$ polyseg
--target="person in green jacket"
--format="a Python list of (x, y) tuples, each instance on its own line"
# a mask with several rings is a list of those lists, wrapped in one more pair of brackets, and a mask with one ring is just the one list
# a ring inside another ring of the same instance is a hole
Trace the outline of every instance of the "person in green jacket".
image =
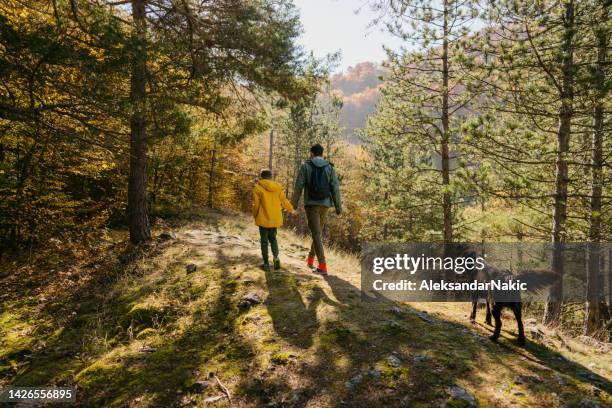
[[(341, 215), (342, 209), (339, 182), (333, 165), (322, 157), (324, 149), (320, 144), (314, 144), (310, 150), (310, 159), (303, 163), (299, 170), (295, 185), (291, 202), (294, 208), (298, 206), (303, 190), (304, 194), (304, 205), (309, 227), (312, 237), (312, 244), (307, 259), (308, 266), (315, 272), (326, 275), (328, 271), (322, 241), (322, 233), (325, 223), (328, 209), (333, 206), (337, 214)], [(308, 197), (314, 193), (312, 187), (316, 182), (318, 187), (323, 185), (325, 193), (323, 197)], [(321, 169), (325, 178), (323, 182), (313, 179), (313, 175), (320, 174)], [(318, 267), (314, 270), (314, 258), (315, 254), (318, 260)]]

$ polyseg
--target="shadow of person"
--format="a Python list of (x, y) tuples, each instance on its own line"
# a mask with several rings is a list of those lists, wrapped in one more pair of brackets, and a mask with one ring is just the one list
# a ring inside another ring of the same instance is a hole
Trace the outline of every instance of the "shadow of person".
[[(594, 372), (588, 368), (576, 362), (565, 359), (560, 353), (541, 344), (529, 341), (524, 348), (515, 347), (513, 343), (507, 344), (497, 343), (498, 348), (492, 346), (470, 350), (473, 359), (480, 358), (481, 354), (488, 354), (500, 364), (506, 365), (507, 353), (513, 353), (520, 354), (522, 358), (534, 364), (533, 370), (544, 377), (551, 372), (560, 374), (569, 377), (578, 382), (585, 382), (590, 383), (608, 394), (612, 393), (612, 383), (606, 378)], [(382, 311), (386, 311), (395, 306), (406, 307), (410, 315), (417, 311), (410, 306), (387, 298), (382, 293), (375, 293), (371, 296), (358, 296), (362, 292), (350, 282), (333, 275), (329, 275), (324, 277), (334, 296), (341, 304), (336, 304), (339, 308), (341, 319), (352, 318), (354, 314), (349, 315), (351, 306), (356, 301), (369, 304), (368, 308), (374, 308)], [(458, 329), (469, 334), (468, 326), (441, 319), (438, 317), (430, 316), (436, 325), (425, 325), (424, 329), (429, 330), (432, 334), (436, 332), (454, 332)], [(403, 341), (396, 337), (391, 343), (397, 345)], [(572, 384), (567, 384), (565, 388), (572, 388), (576, 393), (578, 389)], [(429, 353), (440, 354), (440, 350), (429, 349)], [(353, 318), (352, 322), (363, 324), (363, 320)], [(369, 331), (368, 326), (363, 326), (364, 331)], [(484, 326), (487, 331), (492, 328)], [(456, 307), (462, 307), (458, 303)]]
[(317, 316), (317, 306), (326, 296), (318, 286), (314, 288), (308, 297), (308, 306), (304, 301), (298, 287), (301, 283), (294, 275), (278, 271), (266, 270), (265, 276), (269, 294), (265, 302), (266, 306), (271, 317), (274, 330), (287, 342), (299, 348), (306, 349), (313, 345), (313, 337), (319, 327)]
[(357, 300), (367, 303), (376, 302), (383, 304), (396, 304), (392, 300), (388, 299), (378, 292), (373, 292), (366, 296), (362, 296), (361, 290), (349, 282), (332, 275), (324, 275), (324, 278), (331, 290), (335, 298), (342, 304), (349, 304)]
[(532, 342), (528, 342), (525, 348), (532, 355), (525, 358), (537, 365), (543, 365), (556, 372), (564, 374), (571, 377), (575, 380), (583, 382), (589, 382), (593, 385), (603, 390), (608, 394), (612, 394), (612, 383), (606, 378), (575, 362), (566, 359), (559, 353), (549, 348), (542, 344)]
[[(316, 276), (284, 272), (266, 272), (266, 278), (270, 293), (268, 306), (276, 333), (290, 343), (308, 350), (308, 363), (299, 368), (300, 385), (289, 385), (281, 375), (242, 380), (241, 386), (247, 394), (259, 398), (261, 403), (266, 403), (275, 398), (289, 398), (288, 395), (299, 396), (299, 401), (292, 406), (305, 406), (325, 400), (329, 406), (369, 407), (374, 406), (408, 406), (423, 405), (446, 398), (448, 388), (460, 380), (480, 381), (483, 369), (492, 363), (509, 375), (524, 375), (513, 354), (521, 355), (521, 360), (529, 361), (529, 368), (535, 375), (532, 381), (529, 377), (523, 387), (529, 390), (529, 398), (544, 399), (553, 391), (570, 404), (586, 396), (584, 390), (577, 382), (591, 382), (583, 375), (589, 375), (599, 383), (602, 390), (608, 390), (609, 382), (580, 364), (566, 360), (562, 361), (559, 353), (535, 344), (524, 349), (506, 347), (505, 341), (497, 345), (472, 332), (467, 321), (463, 324), (434, 314), (423, 320), (423, 314), (407, 304), (394, 301), (381, 294), (364, 302), (358, 285), (334, 275), (324, 276), (324, 281)], [(561, 385), (557, 379), (558, 375), (576, 378)], [(321, 310), (322, 302), (334, 310)], [(392, 384), (391, 392), (381, 385)], [(266, 400), (258, 395), (265, 390)]]

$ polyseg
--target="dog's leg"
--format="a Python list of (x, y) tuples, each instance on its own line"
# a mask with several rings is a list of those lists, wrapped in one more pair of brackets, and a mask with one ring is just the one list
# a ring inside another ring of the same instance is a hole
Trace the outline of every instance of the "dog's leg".
[(502, 308), (497, 302), (493, 305), (492, 314), (495, 321), (495, 327), (494, 332), (489, 338), (493, 341), (497, 341), (498, 337), (499, 339), (502, 324), (501, 317), (501, 312)]
[(470, 316), (470, 321), (474, 322), (475, 321), (477, 308), (478, 303), (478, 299), (472, 301), (472, 310)]
[(487, 325), (492, 326), (491, 315), (490, 303), (488, 297), (486, 299), (486, 317), (485, 321)]
[(522, 304), (520, 303), (513, 303), (512, 309), (514, 313), (515, 317), (517, 321), (518, 331), (518, 336), (517, 341), (519, 345), (525, 345), (526, 341), (524, 333), (524, 329), (522, 319), (522, 310), (521, 312)]

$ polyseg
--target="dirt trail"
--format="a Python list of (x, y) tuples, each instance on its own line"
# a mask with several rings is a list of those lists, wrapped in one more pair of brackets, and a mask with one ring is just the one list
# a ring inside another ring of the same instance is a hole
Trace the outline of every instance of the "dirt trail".
[[(212, 230), (196, 230), (192, 229), (183, 231), (178, 234), (178, 238), (181, 239), (194, 249), (199, 255), (211, 257), (221, 252), (235, 261), (243, 257), (248, 266), (255, 266), (250, 263), (255, 258), (260, 258), (261, 254), (260, 249), (259, 238), (252, 234), (245, 236), (235, 235)], [(306, 255), (310, 249), (302, 245), (292, 242), (288, 243), (280, 242), (279, 247), (283, 273), (291, 273), (292, 271), (305, 272), (308, 270), (305, 264)]]

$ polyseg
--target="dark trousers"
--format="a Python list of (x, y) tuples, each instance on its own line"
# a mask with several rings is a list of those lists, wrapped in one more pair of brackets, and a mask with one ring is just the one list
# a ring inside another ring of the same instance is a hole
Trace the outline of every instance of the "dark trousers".
[(270, 244), (274, 258), (277, 258), (279, 253), (278, 245), (276, 237), (277, 235), (277, 228), (267, 228), (259, 226), (260, 240), (262, 256), (264, 263), (269, 264), (268, 249), (268, 243)]
[(311, 232), (312, 238), (312, 242), (309, 256), (314, 257), (316, 253), (317, 258), (320, 263), (326, 263), (322, 239), (322, 235), (326, 220), (326, 215), (329, 207), (321, 206), (306, 206), (305, 209), (308, 222), (308, 226)]

